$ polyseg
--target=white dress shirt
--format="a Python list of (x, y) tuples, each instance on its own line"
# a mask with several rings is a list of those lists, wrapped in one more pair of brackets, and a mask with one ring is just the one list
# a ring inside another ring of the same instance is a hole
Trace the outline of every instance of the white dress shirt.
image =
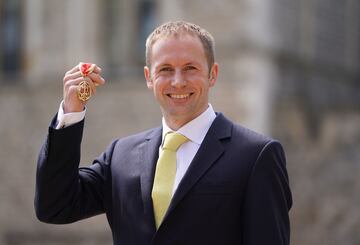
[[(176, 170), (176, 174), (173, 189), (173, 194), (174, 194), (180, 182), (184, 176), (199, 148), (209, 129), (213, 122), (216, 117), (216, 115), (210, 103), (207, 110), (197, 117), (180, 128), (177, 132), (187, 137), (189, 141), (181, 145), (177, 151), (176, 157), (177, 163)], [(163, 143), (165, 135), (172, 130), (166, 124), (166, 123), (163, 117), (162, 122), (163, 128), (162, 139)], [(162, 144), (160, 145), (159, 151), (161, 150)]]
[[(208, 108), (200, 115), (180, 128), (177, 132), (187, 137), (189, 141), (180, 146), (177, 151), (176, 158), (177, 159), (176, 174), (173, 189), (173, 194), (174, 194), (180, 182), (184, 176), (199, 148), (209, 129), (213, 122), (216, 117), (216, 115), (210, 103)], [(83, 112), (68, 113), (64, 114), (63, 107), (63, 102), (61, 102), (58, 113), (57, 118), (57, 122), (56, 129), (59, 129), (70, 126), (84, 119), (86, 111), (86, 108)], [(162, 136), (162, 143), (166, 134), (167, 133), (174, 130), (170, 130), (163, 117), (162, 122), (163, 129)], [(160, 145), (159, 151), (161, 150), (162, 144)]]
[(59, 129), (70, 126), (84, 119), (86, 112), (86, 108), (81, 112), (66, 113), (66, 114), (64, 113), (63, 108), (63, 100), (60, 104), (57, 116), (57, 124), (55, 128), (58, 129)]

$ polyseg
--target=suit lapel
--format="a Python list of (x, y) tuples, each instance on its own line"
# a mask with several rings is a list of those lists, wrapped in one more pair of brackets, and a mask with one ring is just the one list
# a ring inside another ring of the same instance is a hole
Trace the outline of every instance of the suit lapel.
[(225, 150), (223, 144), (221, 140), (231, 137), (232, 123), (225, 118), (222, 114), (218, 114), (216, 119), (215, 119), (199, 149), (188, 169), (185, 175), (181, 181), (174, 195), (165, 218), (172, 212), (188, 192), (196, 183), (206, 172), (221, 156)]
[(162, 132), (161, 128), (158, 128), (153, 131), (145, 138), (145, 142), (141, 146), (138, 153), (141, 157), (141, 162), (142, 166), (141, 173), (141, 188), (142, 198), (144, 206), (144, 211), (145, 215), (149, 217), (153, 222), (155, 227), (153, 208), (151, 196), (152, 183), (153, 183), (156, 162), (158, 157), (159, 147), (161, 143), (161, 132)]

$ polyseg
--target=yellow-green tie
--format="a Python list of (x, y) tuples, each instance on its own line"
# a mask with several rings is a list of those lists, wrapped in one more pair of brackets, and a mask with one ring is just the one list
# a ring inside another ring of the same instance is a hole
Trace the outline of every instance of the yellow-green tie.
[(176, 172), (176, 152), (179, 147), (188, 140), (186, 137), (178, 133), (170, 132), (165, 135), (164, 143), (157, 162), (155, 175), (153, 187), (152, 192), (152, 196), (154, 211), (156, 225), (157, 229), (159, 227), (171, 201), (173, 188)]

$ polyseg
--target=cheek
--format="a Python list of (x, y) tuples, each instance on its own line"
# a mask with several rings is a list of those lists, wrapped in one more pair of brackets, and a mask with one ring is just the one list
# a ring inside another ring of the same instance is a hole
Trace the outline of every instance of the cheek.
[(197, 84), (205, 84), (209, 82), (209, 78), (208, 75), (201, 72), (190, 72), (186, 74), (185, 77), (188, 82), (190, 82), (192, 81)]
[(210, 85), (208, 84), (210, 83), (209, 80), (199, 76), (197, 77), (193, 77), (192, 79), (188, 79), (188, 84), (186, 84), (190, 87), (192, 87), (200, 91), (204, 91), (207, 90)]
[(198, 72), (192, 71), (190, 71), (186, 73), (185, 72), (184, 77), (188, 80), (197, 80), (202, 79), (203, 75)]
[(161, 79), (156, 79), (154, 82), (153, 86), (153, 90), (155, 94), (161, 94), (164, 88), (165, 84), (163, 80)]

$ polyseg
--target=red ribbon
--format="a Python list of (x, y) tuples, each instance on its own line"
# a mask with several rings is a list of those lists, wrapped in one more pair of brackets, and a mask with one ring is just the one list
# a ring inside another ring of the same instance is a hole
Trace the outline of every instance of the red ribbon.
[(84, 77), (88, 75), (92, 72), (91, 67), (92, 69), (92, 64), (90, 63), (82, 63), (81, 66), (80, 71), (81, 69), (81, 72)]

